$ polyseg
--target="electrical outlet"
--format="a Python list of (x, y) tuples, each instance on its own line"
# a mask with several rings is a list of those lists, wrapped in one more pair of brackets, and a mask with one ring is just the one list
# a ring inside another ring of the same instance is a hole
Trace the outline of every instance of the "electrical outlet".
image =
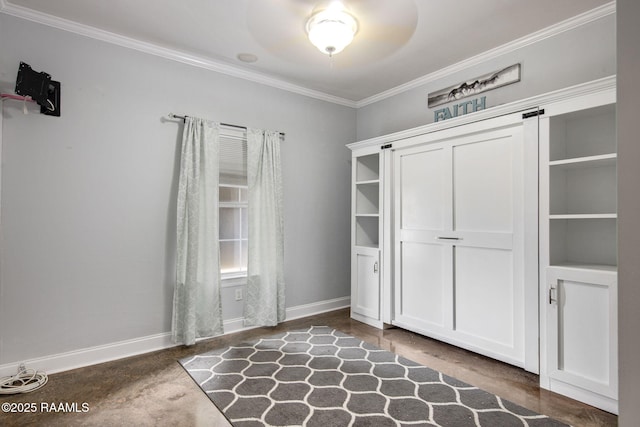
[(243, 298), (243, 290), (240, 288), (235, 290), (235, 300), (238, 301), (242, 300)]

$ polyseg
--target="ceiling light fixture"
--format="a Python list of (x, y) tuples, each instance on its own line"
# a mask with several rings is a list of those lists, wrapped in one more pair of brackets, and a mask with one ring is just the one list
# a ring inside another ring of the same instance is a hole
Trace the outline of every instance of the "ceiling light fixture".
[(308, 20), (306, 24), (306, 28), (309, 40), (322, 52), (331, 56), (340, 52), (351, 43), (358, 29), (358, 25), (356, 19), (346, 11), (343, 4), (339, 1), (334, 1), (325, 9), (314, 13)]

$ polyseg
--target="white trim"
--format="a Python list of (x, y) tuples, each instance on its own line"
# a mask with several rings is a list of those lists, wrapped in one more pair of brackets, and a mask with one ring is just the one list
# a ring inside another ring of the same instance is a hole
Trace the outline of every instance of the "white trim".
[(236, 287), (246, 286), (247, 280), (246, 272), (244, 275), (240, 275), (232, 277), (222, 278), (221, 279), (221, 288), (225, 288)]
[(553, 379), (547, 378), (550, 382), (549, 388), (545, 384), (541, 384), (540, 387), (568, 397), (578, 401), (583, 402), (596, 407), (617, 415), (619, 414), (619, 407), (618, 400), (607, 397), (564, 382)]
[(616, 88), (616, 76), (614, 75), (547, 93), (497, 106), (454, 118), (417, 127), (348, 144), (347, 147), (353, 150), (401, 140), (470, 123), (530, 109), (547, 104), (564, 101), (579, 96), (594, 94)]
[(198, 67), (272, 87), (309, 97), (353, 108), (357, 105), (354, 101), (304, 87), (251, 70), (245, 69), (183, 51), (179, 51), (128, 37), (34, 10), (21, 6), (8, 3), (4, 0), (0, 0), (0, 13), (2, 13), (87, 37), (139, 51), (171, 60)]
[(102, 30), (24, 7), (7, 3), (6, 0), (0, 0), (0, 12), (13, 16), (99, 40), (202, 68), (317, 99), (353, 108), (360, 108), (437, 80), (448, 75), (491, 60), (503, 55), (610, 15), (616, 13), (616, 1), (611, 2), (500, 46), (408, 82), (359, 101), (350, 100), (300, 86), (263, 74), (181, 51), (174, 50)]
[(286, 311), (287, 320), (292, 320), (300, 318), (323, 313), (339, 309), (350, 307), (350, 296), (322, 301), (314, 303), (301, 305), (289, 308)]
[[(175, 346), (171, 339), (171, 333), (163, 333), (154, 335), (87, 348), (30, 359), (23, 362), (27, 368), (45, 371), (50, 374), (132, 356)], [(14, 362), (0, 366), (0, 377), (14, 375), (17, 371), (20, 362)]]
[[(176, 346), (171, 340), (171, 332), (143, 337), (61, 353), (0, 365), (0, 377), (16, 374), (19, 364), (24, 363), (27, 368), (45, 371), (50, 374), (120, 359)], [(350, 306), (350, 296), (286, 308), (287, 321), (318, 314)], [(225, 335), (232, 333), (252, 329), (256, 327), (245, 327), (243, 318), (224, 320)]]
[[(293, 320), (309, 316), (349, 307), (350, 305), (350, 297), (344, 297), (322, 301), (315, 303), (308, 304), (292, 307), (286, 309), (286, 321)], [(255, 326), (244, 326), (244, 318), (235, 318), (233, 319), (225, 320), (224, 323), (225, 334), (248, 330), (256, 328)]]
[(615, 13), (617, 4), (613, 1), (606, 4), (570, 18), (538, 31), (466, 59), (459, 62), (390, 89), (356, 102), (356, 108), (360, 108), (438, 80), (452, 74), (495, 59), (501, 56), (562, 33), (605, 17)]

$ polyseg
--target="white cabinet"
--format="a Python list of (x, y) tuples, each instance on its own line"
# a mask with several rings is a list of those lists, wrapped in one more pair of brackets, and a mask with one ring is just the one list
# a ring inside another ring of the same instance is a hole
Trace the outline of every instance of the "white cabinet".
[(381, 271), (380, 254), (382, 219), (381, 205), (382, 199), (382, 170), (381, 161), (382, 157), (378, 148), (353, 151), (352, 160), (352, 247), (351, 314), (353, 318), (377, 327), (382, 327), (381, 312)]
[(380, 319), (380, 263), (379, 250), (376, 248), (362, 247), (355, 247), (352, 256), (354, 264), (352, 282), (351, 307), (352, 314), (357, 318), (368, 323), (374, 323), (375, 327)]
[[(415, 138), (406, 148), (399, 147), (393, 150), (394, 300), (393, 324), (538, 372), (537, 285), (537, 246), (535, 238), (525, 242), (525, 235), (538, 229), (536, 214), (529, 218), (524, 214), (528, 205), (537, 211), (537, 140), (526, 142), (522, 113), (490, 120)], [(527, 314), (535, 321), (526, 327)]]
[(541, 350), (543, 355), (540, 380), (541, 386), (612, 412), (617, 412), (617, 269), (616, 253), (617, 213), (615, 113), (614, 92), (609, 91), (545, 107), (546, 114), (540, 118), (540, 233), (541, 321)]
[[(616, 273), (613, 268), (548, 267), (547, 274), (549, 286), (548, 309), (548, 366), (547, 375), (551, 389), (610, 411), (615, 411), (615, 405), (611, 400), (617, 400), (617, 300)], [(605, 398), (590, 399), (589, 393), (580, 393), (580, 390), (590, 391)]]

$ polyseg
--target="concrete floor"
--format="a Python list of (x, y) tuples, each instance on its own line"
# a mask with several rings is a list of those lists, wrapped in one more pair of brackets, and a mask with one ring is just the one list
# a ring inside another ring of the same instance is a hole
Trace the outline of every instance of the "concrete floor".
[(0, 397), (0, 403), (11, 402), (36, 403), (77, 403), (81, 412), (83, 403), (88, 404), (88, 411), (75, 413), (40, 413), (8, 414), (0, 412), (0, 426), (230, 426), (227, 421), (177, 362), (181, 358), (284, 330), (320, 325), (330, 326), (384, 349), (389, 350), (502, 397), (534, 411), (542, 413), (577, 427), (617, 426), (616, 416), (539, 388), (537, 376), (512, 366), (400, 329), (379, 330), (350, 319), (348, 308), (284, 323), (274, 328), (260, 328), (208, 340), (191, 347), (178, 347), (51, 375), (48, 384), (41, 389), (27, 394)]

